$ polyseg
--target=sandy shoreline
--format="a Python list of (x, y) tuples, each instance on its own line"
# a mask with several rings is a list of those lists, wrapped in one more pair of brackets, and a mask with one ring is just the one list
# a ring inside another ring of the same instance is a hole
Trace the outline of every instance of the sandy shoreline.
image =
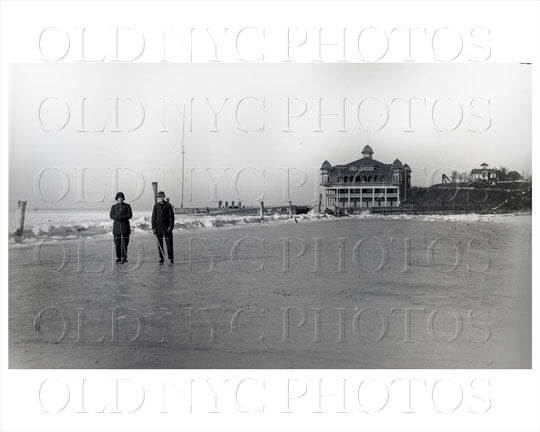
[[(130, 249), (130, 264), (120, 268), (111, 263), (112, 250), (110, 237), (88, 237), (81, 255), (78, 241), (64, 242), (70, 258), (61, 269), (64, 252), (58, 243), (42, 249), (42, 264), (36, 266), (34, 248), (10, 248), (10, 305), (10, 368), (452, 368), (530, 368), (531, 338), (531, 217), (508, 218), (514, 223), (435, 220), (430, 223), (382, 218), (343, 218), (329, 222), (259, 224), (179, 231), (175, 235), (176, 264), (172, 267), (157, 265), (157, 246), (149, 233), (135, 233)], [(390, 239), (424, 238), (429, 243), (438, 238), (453, 238), (463, 253), (459, 264), (453, 271), (454, 246), (442, 243), (430, 264), (426, 259), (426, 246), (413, 242), (410, 251), (410, 268), (404, 271), (403, 242)], [(363, 243), (360, 266), (355, 260), (353, 250), (361, 238), (376, 237), (380, 243)], [(291, 242), (288, 262), (285, 258), (284, 238), (302, 239)], [(381, 244), (388, 254), (384, 268), (374, 271), (381, 261)], [(137, 249), (143, 251), (144, 261), (136, 267)], [(414, 308), (407, 326), (404, 308)], [(473, 237), (479, 242), (470, 251), (466, 246)], [(304, 240), (306, 253), (296, 258)], [(346, 239), (340, 248), (338, 238)]]

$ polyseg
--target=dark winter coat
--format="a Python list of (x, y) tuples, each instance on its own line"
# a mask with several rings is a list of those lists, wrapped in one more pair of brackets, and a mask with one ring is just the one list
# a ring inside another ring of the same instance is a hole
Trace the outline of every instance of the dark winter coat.
[(159, 233), (163, 233), (173, 229), (174, 225), (174, 211), (172, 205), (165, 201), (162, 203), (156, 203), (153, 208), (152, 217), (152, 229), (157, 231)]
[(114, 220), (113, 225), (113, 236), (130, 236), (130, 225), (129, 221), (132, 217), (132, 211), (130, 205), (124, 202), (121, 203), (118, 203), (112, 206), (110, 212), (110, 218)]

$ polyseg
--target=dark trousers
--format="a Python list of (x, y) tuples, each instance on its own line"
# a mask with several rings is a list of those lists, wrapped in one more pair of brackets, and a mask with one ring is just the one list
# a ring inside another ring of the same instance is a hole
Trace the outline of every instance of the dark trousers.
[(165, 242), (167, 250), (168, 259), (173, 261), (174, 257), (173, 246), (173, 237), (172, 233), (163, 233), (157, 232), (156, 236), (157, 236), (158, 241), (159, 245), (158, 249), (160, 261), (164, 259), (163, 252), (164, 252), (163, 245), (163, 240), (165, 237)]
[(116, 255), (117, 259), (127, 259), (127, 252), (129, 240), (129, 236), (114, 235), (114, 242), (116, 251)]

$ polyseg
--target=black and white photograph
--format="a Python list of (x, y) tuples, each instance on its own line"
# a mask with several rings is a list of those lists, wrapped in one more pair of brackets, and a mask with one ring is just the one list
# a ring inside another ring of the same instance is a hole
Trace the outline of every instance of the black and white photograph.
[[(10, 309), (10, 368), (531, 368), (531, 66), (522, 64), (470, 65), (389, 64), (157, 65), (56, 65), (26, 64), (11, 67), (10, 194), (12, 229), (10, 236)], [(28, 127), (34, 117), (38, 127)]]
[(204, 1), (7, 1), (1, 1), (0, 43), (2, 203), (0, 402), (0, 431), (291, 430), (423, 430), (540, 431), (536, 406), (540, 403), (538, 363), (538, 193), (533, 185), (538, 165), (538, 30), (534, 17), (540, 10), (538, 2)]

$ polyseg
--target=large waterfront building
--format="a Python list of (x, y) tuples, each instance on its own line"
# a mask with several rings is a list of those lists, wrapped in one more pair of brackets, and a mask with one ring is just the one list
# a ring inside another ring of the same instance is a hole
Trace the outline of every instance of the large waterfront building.
[(362, 158), (346, 164), (333, 166), (325, 160), (320, 169), (323, 205), (330, 208), (334, 206), (351, 208), (380, 207), (398, 206), (406, 199), (410, 183), (411, 168), (406, 164), (402, 164), (398, 158), (391, 164), (386, 164), (373, 159), (374, 152), (370, 146), (366, 145), (362, 152)]

